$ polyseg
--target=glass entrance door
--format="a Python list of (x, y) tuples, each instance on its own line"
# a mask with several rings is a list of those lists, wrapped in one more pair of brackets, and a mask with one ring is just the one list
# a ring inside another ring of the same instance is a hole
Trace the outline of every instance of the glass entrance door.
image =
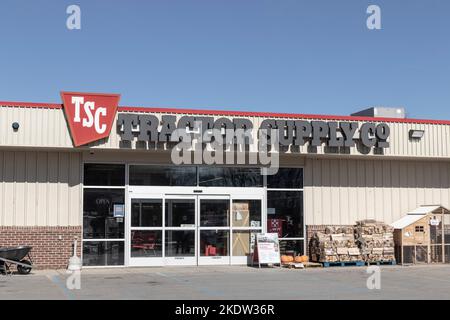
[(163, 198), (151, 197), (144, 195), (136, 195), (130, 199), (130, 225), (129, 248), (130, 252), (129, 265), (134, 266), (154, 266), (163, 265), (164, 252), (163, 251)]
[(198, 218), (199, 222), (198, 235), (199, 250), (198, 251), (198, 265), (205, 265), (230, 264), (230, 250), (229, 246), (230, 242), (230, 198), (227, 196), (198, 196), (198, 205), (199, 211)]
[(184, 197), (180, 196), (166, 196), (164, 209), (165, 215), (164, 242), (164, 261), (166, 265), (197, 265), (196, 250), (196, 234), (197, 230), (196, 225), (196, 196), (188, 196)]
[(196, 195), (192, 194), (170, 194), (159, 189), (160, 193), (143, 192), (139, 190), (132, 190), (129, 194), (126, 214), (128, 215), (126, 248), (127, 254), (127, 265), (132, 266), (196, 265), (211, 265), (244, 264), (248, 263), (253, 251), (256, 233), (262, 232), (264, 223), (262, 209), (263, 197), (261, 193), (249, 193), (245, 195), (239, 190), (233, 193), (225, 194)]

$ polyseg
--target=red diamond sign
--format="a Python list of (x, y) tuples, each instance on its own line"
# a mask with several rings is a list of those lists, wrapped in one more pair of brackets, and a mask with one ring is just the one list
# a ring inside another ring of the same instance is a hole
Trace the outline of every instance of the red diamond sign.
[(73, 142), (76, 147), (80, 146), (108, 137), (111, 131), (116, 114), (118, 105), (120, 98), (119, 94), (80, 93), (76, 92), (61, 92), (65, 114), (70, 130)]

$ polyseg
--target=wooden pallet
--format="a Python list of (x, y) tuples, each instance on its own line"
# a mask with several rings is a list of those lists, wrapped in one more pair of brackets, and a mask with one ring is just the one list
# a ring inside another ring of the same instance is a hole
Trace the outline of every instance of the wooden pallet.
[(345, 262), (322, 262), (323, 267), (339, 267), (356, 266), (364, 266), (366, 262), (362, 261), (347, 261)]
[(366, 262), (367, 265), (396, 265), (396, 261), (394, 260), (390, 260), (388, 261), (380, 261)]
[(310, 262), (306, 262), (304, 263), (303, 263), (306, 269), (307, 268), (311, 268), (322, 267), (322, 264), (320, 263)]
[(304, 264), (302, 263), (289, 262), (287, 263), (282, 263), (282, 266), (290, 269), (294, 268), (297, 269), (301, 269), (305, 268)]

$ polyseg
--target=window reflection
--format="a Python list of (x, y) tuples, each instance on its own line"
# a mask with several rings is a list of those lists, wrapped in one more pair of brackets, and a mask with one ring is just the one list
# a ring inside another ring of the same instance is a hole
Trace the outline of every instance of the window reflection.
[(303, 237), (304, 234), (303, 229), (303, 195), (301, 191), (267, 191), (267, 232), (274, 233), (278, 233), (279, 238), (288, 238)]
[(162, 199), (133, 199), (131, 205), (131, 227), (162, 227)]
[(89, 186), (125, 186), (125, 164), (84, 164), (84, 185)]
[(131, 230), (131, 257), (162, 257), (162, 231), (158, 230)]
[(132, 185), (161, 186), (197, 186), (197, 170), (195, 166), (162, 166), (140, 165), (131, 165), (129, 168), (129, 184)]
[(83, 266), (96, 266), (119, 265), (124, 265), (124, 241), (84, 241), (83, 244)]
[(267, 188), (295, 188), (299, 189), (303, 188), (303, 168), (279, 168), (277, 173), (274, 175), (267, 175)]
[(169, 199), (165, 201), (166, 221), (166, 226), (173, 227), (195, 227), (195, 199)]
[(228, 250), (229, 230), (200, 230), (200, 256), (229, 256)]
[(213, 226), (217, 227), (222, 226), (229, 226), (229, 200), (225, 199), (224, 200), (220, 199), (202, 199), (200, 202), (200, 226)]
[(124, 238), (124, 217), (114, 217), (114, 205), (124, 205), (124, 189), (84, 189), (83, 212), (83, 235), (84, 239), (113, 239)]
[(172, 230), (166, 231), (165, 246), (165, 257), (195, 256), (195, 230)]
[(283, 240), (279, 242), (280, 244), (280, 254), (283, 255), (288, 255), (293, 256), (304, 255), (304, 244), (303, 240)]
[(263, 187), (263, 177), (260, 168), (231, 167), (201, 166), (199, 169), (199, 185), (202, 186), (229, 187)]

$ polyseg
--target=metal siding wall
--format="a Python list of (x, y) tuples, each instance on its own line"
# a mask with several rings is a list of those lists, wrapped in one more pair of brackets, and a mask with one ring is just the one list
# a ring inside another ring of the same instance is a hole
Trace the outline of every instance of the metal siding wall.
[[(50, 147), (72, 147), (72, 143), (63, 112), (61, 109), (30, 108), (0, 107), (0, 145), (16, 147), (21, 146)], [(12, 131), (11, 124), (16, 121), (21, 125), (17, 132)]]
[(0, 225), (5, 226), (77, 226), (81, 225), (81, 153), (18, 151), (0, 151)]
[[(62, 109), (38, 108), (22, 108), (1, 106), (0, 111), (0, 146), (21, 147), (73, 148), (70, 135)], [(450, 125), (388, 122), (392, 132), (389, 139), (390, 147), (384, 150), (386, 156), (407, 157), (419, 157), (450, 158), (449, 138), (450, 134)], [(92, 144), (86, 147), (100, 149), (120, 149), (120, 138), (114, 125), (109, 138)], [(420, 129), (425, 131), (424, 137), (420, 140), (409, 140), (409, 129)], [(264, 118), (260, 117), (245, 117), (254, 122), (253, 134), (257, 138), (257, 130)], [(19, 132), (13, 132), (10, 124), (17, 120), (20, 124)], [(299, 153), (307, 154), (307, 145), (300, 147)], [(356, 148), (351, 148), (350, 155), (360, 155)], [(324, 154), (324, 147), (317, 147), (317, 154)], [(152, 113), (159, 118), (166, 113)], [(184, 114), (176, 114), (177, 120)], [(216, 114), (215, 119), (222, 117)], [(371, 152), (367, 157), (374, 156)], [(135, 141), (131, 146), (135, 148)]]
[(307, 158), (305, 162), (305, 184), (304, 188), (305, 196), (305, 216), (307, 225), (336, 224), (354, 224), (356, 220), (367, 219), (375, 219), (390, 223), (402, 217), (409, 211), (421, 205), (432, 204), (440, 204), (446, 207), (450, 207), (450, 163), (435, 161), (404, 161), (382, 160), (378, 161), (368, 160), (347, 160), (337, 159)]

